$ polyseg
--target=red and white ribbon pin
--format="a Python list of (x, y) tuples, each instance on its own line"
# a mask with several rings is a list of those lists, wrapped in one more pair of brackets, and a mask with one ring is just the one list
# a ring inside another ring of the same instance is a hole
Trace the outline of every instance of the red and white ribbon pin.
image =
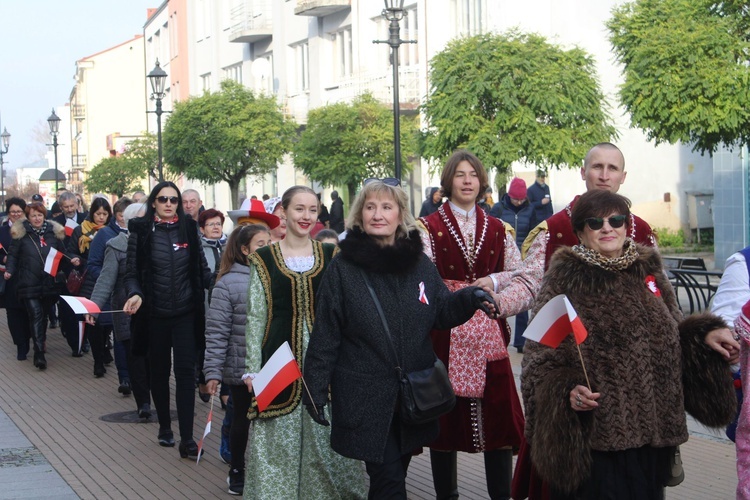
[(429, 302), (425, 292), (425, 287), (424, 282), (420, 282), (419, 287), (419, 301), (423, 303), (429, 305)]

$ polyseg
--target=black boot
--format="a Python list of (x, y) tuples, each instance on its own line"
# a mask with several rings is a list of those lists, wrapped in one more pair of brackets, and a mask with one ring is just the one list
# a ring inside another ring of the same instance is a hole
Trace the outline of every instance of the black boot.
[(500, 449), (502, 450), (485, 451), (484, 454), (486, 481), (489, 498), (492, 500), (503, 500), (511, 498), (512, 464), (512, 449)]
[(45, 370), (47, 367), (47, 363), (44, 354), (45, 353), (40, 350), (34, 352), (34, 366), (38, 368), (40, 369), (38, 370)]
[(437, 451), (431, 449), (430, 454), (433, 482), (436, 494), (436, 500), (454, 499), (459, 498), (457, 483), (457, 455), (455, 451), (449, 452)]

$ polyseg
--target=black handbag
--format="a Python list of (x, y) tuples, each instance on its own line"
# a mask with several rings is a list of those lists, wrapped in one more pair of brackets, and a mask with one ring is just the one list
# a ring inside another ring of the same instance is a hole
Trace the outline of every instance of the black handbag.
[(387, 339), (393, 353), (396, 363), (396, 369), (400, 384), (400, 418), (403, 423), (411, 425), (418, 425), (432, 422), (452, 410), (456, 402), (456, 397), (450, 382), (446, 368), (443, 362), (435, 356), (434, 366), (422, 370), (406, 373), (401, 369), (399, 359), (393, 343), (387, 321), (379, 301), (366, 273), (361, 270), (364, 281), (373, 300), (384, 327)]

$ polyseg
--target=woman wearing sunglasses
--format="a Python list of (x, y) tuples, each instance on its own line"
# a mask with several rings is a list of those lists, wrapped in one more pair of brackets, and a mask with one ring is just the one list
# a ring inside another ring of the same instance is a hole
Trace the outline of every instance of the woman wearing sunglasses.
[(578, 347), (571, 335), (556, 349), (528, 340), (523, 361), (522, 388), (526, 412), (526, 438), (534, 444), (530, 456), (535, 467), (550, 484), (552, 498), (662, 499), (675, 457), (675, 447), (688, 440), (685, 410), (706, 426), (722, 427), (732, 420), (736, 407), (728, 361), (738, 359), (738, 346), (722, 319), (707, 313), (683, 319), (657, 250), (634, 243), (627, 235), (631, 218), (628, 199), (608, 191), (594, 190), (582, 195), (571, 211), (571, 223), (581, 243), (555, 252), (534, 307), (536, 313), (551, 299), (561, 294), (567, 295), (589, 335)]
[(172, 447), (175, 443), (171, 427), (169, 378), (172, 354), (174, 358), (175, 394), (181, 442), (178, 449), (182, 458), (197, 456), (198, 449), (193, 437), (193, 424), (195, 397), (195, 368), (198, 350), (205, 349), (205, 322), (204, 291), (211, 285), (212, 273), (207, 264), (198, 235), (197, 223), (185, 215), (179, 190), (174, 183), (165, 181), (155, 185), (149, 196), (145, 216), (130, 221), (127, 257), (127, 269), (124, 283), (128, 298), (123, 307), (126, 313), (134, 314), (131, 327), (133, 354), (148, 356), (151, 391), (159, 422), (158, 442), (162, 446)]

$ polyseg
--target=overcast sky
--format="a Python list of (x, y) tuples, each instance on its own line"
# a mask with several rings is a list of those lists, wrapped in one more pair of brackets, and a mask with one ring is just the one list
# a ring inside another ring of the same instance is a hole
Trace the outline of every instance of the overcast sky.
[(6, 127), (11, 136), (9, 152), (4, 156), (6, 169), (13, 169), (38, 159), (40, 139), (34, 130), (47, 130), (45, 140), (50, 141), (46, 120), (54, 106), (61, 106), (67, 102), (74, 84), (75, 61), (122, 43), (143, 32), (148, 7), (159, 7), (164, 0), (0, 0), (0, 130)]

